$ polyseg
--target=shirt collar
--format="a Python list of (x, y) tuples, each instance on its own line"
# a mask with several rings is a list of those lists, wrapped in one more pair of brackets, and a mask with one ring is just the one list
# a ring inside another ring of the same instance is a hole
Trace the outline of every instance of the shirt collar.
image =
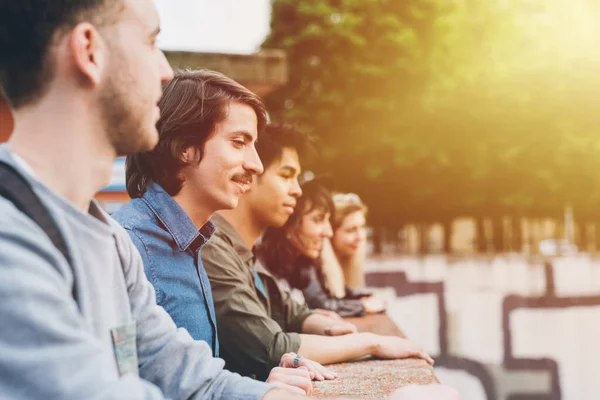
[(224, 218), (217, 213), (212, 216), (217, 229), (217, 235), (229, 242), (230, 242), (236, 252), (246, 265), (253, 265), (255, 260), (253, 251), (248, 247), (234, 227)]
[(30, 177), (35, 178), (36, 178), (35, 172), (33, 170), (29, 164), (21, 157), (15, 153), (11, 153), (11, 154), (15, 163), (24, 173), (29, 174)]
[(148, 186), (146, 191), (142, 197), (142, 199), (150, 208), (171, 235), (181, 251), (185, 251), (189, 248), (194, 252), (208, 241), (215, 231), (215, 225), (210, 220), (198, 230), (191, 219), (187, 214), (167, 192), (159, 184), (153, 183)]

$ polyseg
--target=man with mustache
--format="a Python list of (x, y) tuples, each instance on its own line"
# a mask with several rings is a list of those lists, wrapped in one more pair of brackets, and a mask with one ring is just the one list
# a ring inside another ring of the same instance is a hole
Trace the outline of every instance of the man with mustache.
[(308, 308), (293, 301), (287, 292), (279, 290), (275, 280), (255, 259), (252, 249), (267, 226), (283, 226), (294, 211), (296, 200), (302, 193), (298, 180), (300, 169), (300, 156), (305, 152), (307, 137), (292, 127), (285, 125), (270, 125), (256, 146), (265, 170), (263, 174), (255, 179), (248, 193), (240, 198), (237, 208), (217, 213), (214, 218), (218, 231), (202, 251), (202, 258), (211, 283), (222, 345), (222, 355), (230, 369), (245, 375), (264, 377), (284, 353), (293, 352), (324, 364), (339, 362), (370, 355), (387, 358), (421, 357), (433, 364), (432, 359), (416, 344), (398, 337), (384, 337), (366, 333), (356, 333), (356, 327), (321, 312), (311, 312)]
[[(210, 284), (201, 260), (200, 251), (216, 229), (210, 219), (216, 210), (236, 208), (239, 199), (250, 187), (254, 176), (263, 172), (263, 166), (256, 152), (255, 143), (266, 122), (266, 113), (262, 101), (245, 87), (217, 72), (203, 70), (199, 71), (177, 71), (172, 81), (166, 85), (160, 103), (161, 117), (157, 125), (159, 140), (154, 150), (128, 155), (126, 170), (127, 190), (133, 200), (112, 216), (127, 230), (142, 257), (146, 274), (156, 291), (156, 301), (171, 315), (177, 326), (185, 328), (193, 338), (207, 342), (216, 358), (220, 354), (217, 323)], [(307, 360), (300, 365), (307, 369), (275, 369), (262, 378), (270, 382), (277, 380), (309, 392), (311, 387), (309, 376), (331, 379), (335, 376), (316, 363)], [(293, 356), (281, 354), (277, 365), (294, 367)]]

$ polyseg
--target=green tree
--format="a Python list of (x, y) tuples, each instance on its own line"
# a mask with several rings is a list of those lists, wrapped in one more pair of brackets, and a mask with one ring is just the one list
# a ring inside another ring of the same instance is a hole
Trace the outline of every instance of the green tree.
[[(516, 222), (522, 216), (560, 216), (565, 204), (571, 202), (581, 219), (598, 219), (600, 144), (596, 114), (598, 101), (600, 49), (595, 19), (600, 8), (591, 0), (574, 0), (568, 3), (552, 0), (537, 6), (533, 2), (476, 0), (447, 2), (443, 0), (397, 1), (375, 0), (274, 0), (271, 33), (263, 46), (286, 49), (289, 60), (291, 82), (266, 100), (274, 116), (291, 120), (312, 130), (321, 138), (323, 159), (316, 168), (332, 172), (340, 190), (358, 191), (371, 207), (371, 224), (395, 228), (407, 222), (448, 222), (456, 216), (492, 217), (497, 222), (504, 216), (512, 216)], [(496, 228), (495, 248), (502, 249), (501, 230)]]

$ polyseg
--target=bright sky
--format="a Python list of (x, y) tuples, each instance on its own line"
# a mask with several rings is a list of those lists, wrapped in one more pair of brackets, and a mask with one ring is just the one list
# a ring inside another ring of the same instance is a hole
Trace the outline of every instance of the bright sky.
[(268, 33), (270, 20), (270, 0), (155, 0), (161, 19), (161, 33), (159, 37), (159, 47), (166, 50), (188, 50), (210, 52), (247, 54), (256, 51)]

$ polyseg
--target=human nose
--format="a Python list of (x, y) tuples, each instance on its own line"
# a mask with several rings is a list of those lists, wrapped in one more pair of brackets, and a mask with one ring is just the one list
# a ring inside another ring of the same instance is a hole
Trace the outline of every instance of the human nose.
[(253, 174), (258, 175), (262, 174), (264, 171), (263, 165), (254, 146), (251, 146), (249, 151), (246, 156), (244, 168), (249, 171)]
[(323, 232), (323, 234), (322, 235), (327, 238), (331, 238), (333, 236), (333, 232), (331, 224), (329, 220), (327, 220), (324, 225)]
[(303, 193), (299, 183), (297, 177), (293, 179), (293, 181), (292, 185), (290, 189), (290, 193), (293, 197), (298, 198), (302, 196), (302, 192)]
[(174, 74), (173, 70), (168, 61), (165, 55), (162, 51), (158, 51), (160, 52), (159, 59), (159, 68), (161, 80), (162, 83), (166, 83), (172, 80), (174, 76)]

